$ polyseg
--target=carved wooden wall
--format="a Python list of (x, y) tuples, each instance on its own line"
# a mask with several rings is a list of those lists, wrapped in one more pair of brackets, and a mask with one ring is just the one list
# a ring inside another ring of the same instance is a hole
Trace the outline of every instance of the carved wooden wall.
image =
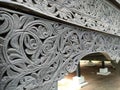
[[(57, 81), (64, 77), (66, 74), (75, 71), (77, 67), (77, 65), (80, 59), (86, 55), (91, 53), (100, 52), (107, 53), (112, 60), (116, 60), (116, 62), (118, 62), (120, 58), (120, 40), (119, 36), (111, 35), (83, 28), (68, 24), (64, 24), (56, 21), (45, 19), (41, 17), (36, 16), (1, 7), (0, 8), (0, 90), (57, 90)], [(28, 1), (26, 0), (22, 0), (26, 2)]]

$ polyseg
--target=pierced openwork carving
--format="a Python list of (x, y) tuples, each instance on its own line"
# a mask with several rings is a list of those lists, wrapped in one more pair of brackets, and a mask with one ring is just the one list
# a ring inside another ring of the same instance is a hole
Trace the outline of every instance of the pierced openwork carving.
[(13, 1), (21, 4), (32, 8), (37, 10), (35, 11), (37, 11), (50, 16), (53, 17), (66, 21), (72, 23), (89, 28), (104, 32), (112, 34), (119, 35), (120, 37), (120, 11), (106, 0), (7, 0), (9, 1)]
[(119, 61), (120, 57), (120, 38), (118, 37), (113, 36), (93, 31), (87, 30), (81, 28), (63, 24), (58, 22), (52, 21), (47, 20), (39, 17), (33, 16), (27, 14), (21, 13), (6, 9), (2, 8), (0, 8), (0, 74), (0, 90), (57, 90), (57, 81), (65, 76), (67, 73), (75, 71), (78, 63), (81, 58), (90, 53), (99, 52), (105, 52), (114, 60)]

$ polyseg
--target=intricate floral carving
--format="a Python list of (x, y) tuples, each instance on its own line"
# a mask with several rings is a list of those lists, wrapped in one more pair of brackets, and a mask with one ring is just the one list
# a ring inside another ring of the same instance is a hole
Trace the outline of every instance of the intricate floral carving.
[(75, 71), (78, 63), (81, 58), (86, 55), (90, 53), (99, 52), (105, 52), (114, 60), (119, 61), (120, 57), (120, 52), (119, 54), (120, 46), (120, 38), (118, 37), (112, 36), (110, 35), (88, 30), (78, 27), (66, 25), (58, 22), (46, 20), (39, 17), (33, 16), (18, 12), (2, 8), (0, 8), (0, 42), (0, 55), (0, 90), (51, 90), (56, 90), (57, 81), (65, 76), (67, 73)]
[(73, 23), (77, 25), (82, 26), (93, 29), (104, 32), (117, 35), (120, 36), (120, 11), (106, 0), (8, 0), (8, 1), (20, 3), (25, 6), (27, 6), (37, 10), (39, 12), (47, 15), (51, 17), (57, 18), (68, 22)]

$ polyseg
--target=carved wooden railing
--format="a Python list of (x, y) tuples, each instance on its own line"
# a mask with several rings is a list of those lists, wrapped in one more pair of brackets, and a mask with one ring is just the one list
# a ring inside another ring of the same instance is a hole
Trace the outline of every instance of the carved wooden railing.
[(0, 90), (57, 90), (57, 81), (64, 77), (68, 73), (75, 71), (78, 63), (80, 59), (88, 54), (93, 53), (100, 52), (104, 54), (113, 60), (119, 63), (120, 55), (120, 39), (119, 35), (120, 27), (120, 11), (107, 1), (103, 0), (0, 0)]

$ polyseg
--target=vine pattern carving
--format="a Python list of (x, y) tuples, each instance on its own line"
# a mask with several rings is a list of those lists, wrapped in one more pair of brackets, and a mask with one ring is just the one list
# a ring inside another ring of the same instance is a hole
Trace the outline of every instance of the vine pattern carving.
[(31, 7), (37, 10), (37, 11), (52, 17), (54, 17), (68, 22), (73, 23), (77, 25), (82, 26), (96, 30), (108, 33), (113, 34), (120, 36), (120, 11), (106, 0), (8, 0), (12, 2), (13, 1), (29, 7)]
[(0, 62), (0, 90), (56, 90), (57, 82), (59, 80), (65, 76), (68, 73), (75, 71), (77, 67), (77, 65), (80, 59), (84, 56), (90, 53), (99, 52), (106, 52), (111, 58), (112, 59), (117, 61), (118, 62), (120, 58), (120, 38), (106, 34), (101, 33), (84, 29), (79, 27), (76, 27), (68, 25), (53, 21), (48, 20), (38, 17), (18, 12), (3, 8), (0, 8)]

